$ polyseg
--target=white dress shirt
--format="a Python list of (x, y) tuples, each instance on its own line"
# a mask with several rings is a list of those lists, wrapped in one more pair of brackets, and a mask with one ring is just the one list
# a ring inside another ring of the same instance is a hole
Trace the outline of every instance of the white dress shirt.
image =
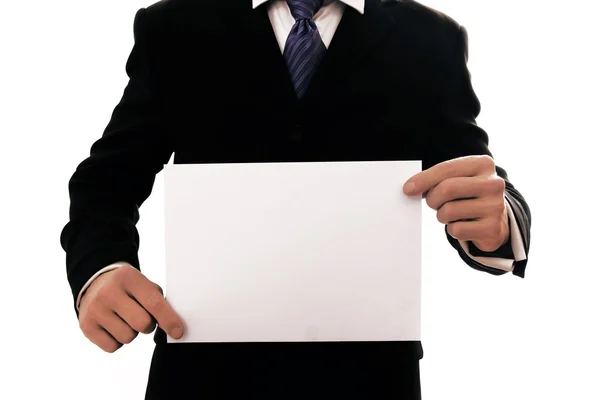
[[(352, 7), (361, 14), (364, 14), (365, 0), (326, 1), (313, 18), (324, 44), (328, 48), (340, 22), (346, 6)], [(465, 253), (474, 260), (486, 266), (505, 271), (513, 271), (514, 261), (524, 260), (526, 256), (525, 247), (512, 208), (505, 199), (511, 224), (511, 244), (515, 259), (474, 256), (469, 253), (468, 242), (463, 241), (459, 242)], [(285, 47), (285, 43), (295, 21), (285, 0), (271, 0), (269, 5), (268, 14), (278, 43), (282, 54)], [(123, 266), (130, 266), (128, 262), (121, 261), (110, 265), (100, 270), (89, 279), (79, 293), (76, 303), (77, 310), (83, 294), (95, 278), (104, 273)], [(257, 7), (270, 0), (253, 0), (253, 8)]]

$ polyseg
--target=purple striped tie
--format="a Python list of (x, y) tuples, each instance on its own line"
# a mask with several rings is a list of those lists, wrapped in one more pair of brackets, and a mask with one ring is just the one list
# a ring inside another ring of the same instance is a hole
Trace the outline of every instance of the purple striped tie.
[(319, 10), (323, 3), (323, 0), (286, 0), (292, 15), (296, 21), (291, 30), (286, 42), (283, 54), (287, 64), (294, 87), (299, 99), (303, 96), (313, 75), (326, 52), (326, 48), (323, 42), (313, 19), (314, 14)]

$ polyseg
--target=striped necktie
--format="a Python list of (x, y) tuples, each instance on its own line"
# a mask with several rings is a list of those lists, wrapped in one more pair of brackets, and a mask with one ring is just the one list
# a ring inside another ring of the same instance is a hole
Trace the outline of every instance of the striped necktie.
[(313, 17), (323, 4), (323, 0), (287, 0), (288, 5), (295, 22), (287, 39), (283, 54), (287, 64), (293, 85), (296, 91), (298, 98), (302, 98), (305, 93), (309, 83), (314, 74), (326, 51), (326, 48), (314, 22)]

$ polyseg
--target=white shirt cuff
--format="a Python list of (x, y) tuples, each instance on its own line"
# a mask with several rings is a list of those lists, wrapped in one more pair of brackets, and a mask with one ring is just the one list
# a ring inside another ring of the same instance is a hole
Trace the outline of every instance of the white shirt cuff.
[(505, 204), (507, 204), (507, 210), (511, 224), (510, 228), (511, 230), (511, 245), (513, 253), (515, 257), (514, 259), (509, 259), (494, 257), (489, 257), (475, 256), (470, 254), (467, 241), (459, 241), (460, 245), (468, 256), (472, 259), (486, 266), (493, 268), (510, 272), (513, 270), (515, 261), (520, 261), (526, 259), (526, 253), (522, 235), (520, 231), (514, 214), (509, 202), (505, 199)]
[(121, 267), (124, 266), (129, 266), (131, 265), (127, 262), (120, 261), (122, 262), (117, 262), (105, 267), (94, 274), (86, 283), (82, 288), (79, 293), (76, 302), (76, 308), (78, 312), (79, 310), (80, 304), (83, 294), (95, 279), (102, 274)]

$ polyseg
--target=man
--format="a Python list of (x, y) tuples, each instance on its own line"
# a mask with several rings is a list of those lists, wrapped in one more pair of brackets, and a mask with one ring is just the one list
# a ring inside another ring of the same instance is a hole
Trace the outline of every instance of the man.
[(475, 124), (481, 106), (472, 88), (467, 67), (467, 32), (451, 18), (413, 1), (352, 0), (325, 2), (316, 0), (272, 1), (202, 1), (164, 0), (137, 12), (134, 23), (135, 44), (125, 67), (130, 80), (101, 139), (92, 146), (90, 157), (81, 162), (70, 181), (70, 220), (61, 233), (61, 243), (67, 254), (67, 270), (82, 331), (94, 343), (109, 353), (158, 325), (146, 399), (200, 398), (204, 399), (373, 398), (420, 399), (419, 360), (424, 356), (419, 342), (355, 343), (166, 344), (166, 335), (181, 338), (184, 325), (165, 299), (160, 288), (141, 274), (138, 258), (138, 209), (150, 194), (155, 177), (174, 152), (174, 163), (310, 162), (325, 161), (423, 160), (423, 171), (404, 184), (406, 195), (423, 196), (446, 229), (448, 240), (468, 266), (497, 276), (509, 272), (523, 278), (529, 249), (531, 214), (523, 197), (508, 180), (506, 171), (495, 165), (488, 147), (488, 135)]

